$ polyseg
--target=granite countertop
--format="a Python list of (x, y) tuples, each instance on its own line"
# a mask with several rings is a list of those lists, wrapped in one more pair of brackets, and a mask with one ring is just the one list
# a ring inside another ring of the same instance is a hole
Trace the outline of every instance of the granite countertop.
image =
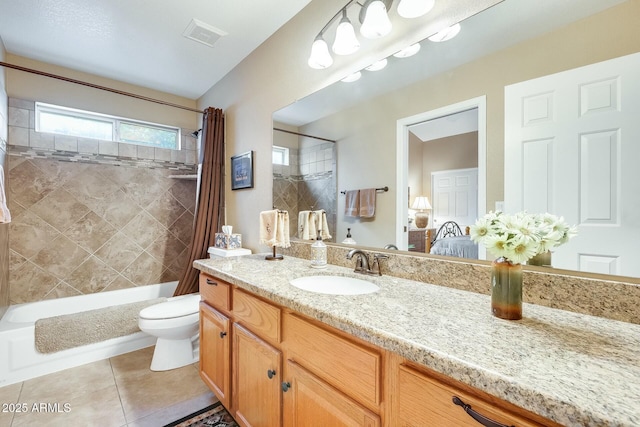
[[(490, 314), (490, 296), (388, 276), (366, 276), (354, 273), (351, 269), (333, 265), (321, 270), (311, 268), (309, 260), (287, 257), (281, 261), (266, 261), (263, 253), (239, 257), (199, 260), (194, 262), (194, 267), (254, 293), (421, 364), (564, 425), (573, 426), (640, 426), (640, 325), (622, 322), (529, 304), (523, 304), (523, 319), (518, 321), (501, 320)], [(317, 274), (336, 274), (370, 280), (380, 286), (380, 290), (372, 294), (349, 296), (323, 295), (302, 290), (288, 284), (290, 279)]]

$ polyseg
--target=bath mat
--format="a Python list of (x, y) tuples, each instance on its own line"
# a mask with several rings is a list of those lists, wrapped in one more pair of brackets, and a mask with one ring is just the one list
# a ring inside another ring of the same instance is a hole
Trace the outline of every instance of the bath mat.
[(239, 426), (219, 401), (211, 405), (194, 413), (166, 425), (163, 427), (235, 427)]
[(141, 309), (160, 302), (167, 301), (165, 297), (148, 300), (92, 310), (40, 319), (35, 322), (35, 343), (37, 351), (41, 353), (52, 353), (72, 348), (120, 337), (139, 332), (138, 323), (138, 315)]

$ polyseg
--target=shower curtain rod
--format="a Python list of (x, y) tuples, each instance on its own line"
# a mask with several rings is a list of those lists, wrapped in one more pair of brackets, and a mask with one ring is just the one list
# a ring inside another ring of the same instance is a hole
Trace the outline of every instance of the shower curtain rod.
[(305, 134), (300, 133), (283, 129), (274, 127), (273, 130), (291, 134), (312, 138), (329, 142), (335, 143), (338, 141), (334, 140), (328, 139), (311, 135)]
[(203, 111), (164, 101), (128, 92), (123, 91), (78, 80), (62, 76), (41, 71), (7, 63), (0, 61), (0, 65), (9, 68), (38, 75), (56, 79), (101, 90), (150, 102), (172, 107), (198, 113), (204, 113)]

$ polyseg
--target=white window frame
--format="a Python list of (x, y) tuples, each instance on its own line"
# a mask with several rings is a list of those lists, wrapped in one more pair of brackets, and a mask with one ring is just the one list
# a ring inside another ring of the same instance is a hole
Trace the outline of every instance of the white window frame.
[[(66, 107), (39, 102), (35, 102), (35, 128), (36, 132), (41, 132), (40, 127), (40, 113), (43, 112), (53, 114), (63, 115), (97, 121), (104, 122), (110, 122), (112, 126), (112, 136), (111, 141), (142, 146), (177, 150), (181, 150), (181, 129), (177, 127), (167, 125), (121, 117), (98, 113)], [(120, 125), (123, 123), (136, 125), (164, 131), (174, 132), (176, 136), (176, 143), (175, 147), (163, 147), (153, 144), (148, 144), (137, 142), (123, 141), (120, 136)], [(77, 135), (68, 135), (72, 137)]]
[[(280, 165), (287, 166), (289, 165), (289, 148), (273, 145), (272, 148), (272, 163), (276, 165)], [(274, 162), (274, 154), (278, 153), (283, 162)]]

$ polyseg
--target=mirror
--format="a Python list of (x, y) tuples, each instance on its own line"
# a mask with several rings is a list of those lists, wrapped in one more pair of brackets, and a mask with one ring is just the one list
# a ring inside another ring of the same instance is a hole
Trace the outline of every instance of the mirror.
[[(416, 159), (411, 151), (403, 158), (398, 158), (398, 122), (464, 102), (486, 97), (485, 129), (465, 131), (462, 136), (481, 138), (484, 131), (485, 147), (478, 146), (480, 162), (486, 158), (485, 173), (478, 175), (479, 193), (484, 193), (485, 202), (478, 203), (478, 215), (497, 208), (504, 199), (504, 88), (509, 85), (640, 51), (631, 16), (637, 16), (639, 6), (632, 1), (609, 0), (603, 1), (590, 0), (536, 3), (506, 0), (462, 22), (462, 31), (455, 39), (441, 43), (423, 42), (419, 54), (409, 58), (390, 58), (387, 68), (377, 72), (363, 72), (362, 78), (354, 83), (338, 82), (274, 113), (274, 127), (331, 140), (333, 169), (334, 198), (313, 207), (326, 210), (335, 216), (335, 225), (329, 225), (334, 241), (343, 242), (348, 228), (358, 245), (380, 248), (390, 244), (403, 248), (400, 236), (409, 241), (403, 226), (408, 226), (409, 207), (417, 195), (429, 195), (431, 190), (422, 178), (422, 188), (408, 179)], [(368, 219), (344, 217), (345, 196), (340, 191), (371, 187), (378, 188), (388, 187), (389, 191), (376, 193), (376, 217)], [(274, 131), (274, 144), (279, 145), (284, 132)], [(281, 208), (275, 201), (281, 193), (274, 183), (274, 206)], [(429, 214), (432, 227), (435, 214), (433, 210)], [(406, 189), (397, 183), (408, 182)]]

